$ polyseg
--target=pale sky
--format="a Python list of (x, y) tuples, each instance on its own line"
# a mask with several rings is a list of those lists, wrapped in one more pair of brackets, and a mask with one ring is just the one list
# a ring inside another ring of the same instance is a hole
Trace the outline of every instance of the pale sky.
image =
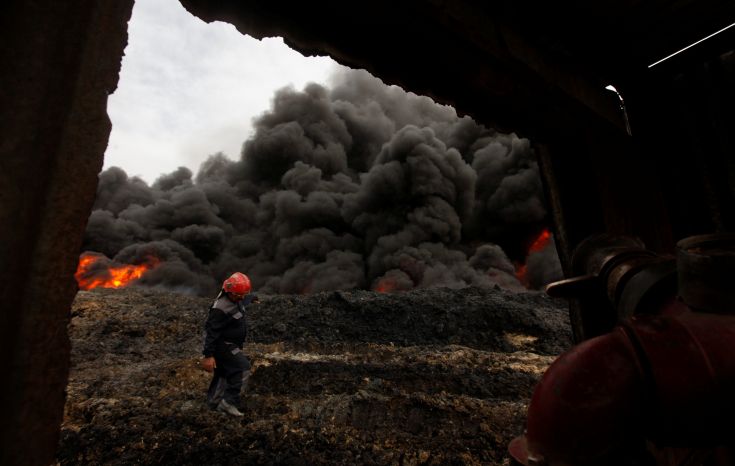
[(328, 78), (339, 65), (327, 57), (305, 57), (287, 47), (280, 38), (258, 40), (241, 34), (232, 25), (218, 22), (208, 24), (188, 13), (177, 0), (136, 0), (129, 28), (129, 39), (123, 60), (118, 89), (108, 100), (108, 111), (113, 125), (103, 167), (120, 166), (131, 176), (139, 176), (151, 184), (161, 173), (168, 173), (180, 166), (186, 166), (194, 172), (209, 155), (220, 151), (237, 160), (242, 144), (252, 132), (251, 120), (268, 109), (275, 90), (289, 85), (301, 90), (307, 82), (326, 83)]

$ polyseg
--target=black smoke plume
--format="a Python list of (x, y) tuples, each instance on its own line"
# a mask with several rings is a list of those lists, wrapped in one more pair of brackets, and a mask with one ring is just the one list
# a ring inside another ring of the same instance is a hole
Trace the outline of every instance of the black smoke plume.
[(381, 82), (362, 71), (346, 71), (336, 75), (331, 89), (312, 83), (301, 92), (288, 87), (276, 93), (271, 110), (256, 119), (254, 135), (244, 143), (240, 158), (236, 162), (219, 153), (210, 157), (195, 175), (183, 167), (156, 180), (151, 186), (115, 167), (100, 173), (96, 202), (85, 234), (84, 250), (102, 253), (118, 263), (133, 263), (153, 254), (161, 263), (138, 283), (206, 294), (216, 289), (219, 282), (236, 270), (249, 274), (256, 290), (277, 293), (305, 293), (339, 289), (364, 288), (392, 291), (421, 287), (499, 286), (516, 290), (525, 289), (516, 272), (521, 265), (535, 288), (561, 275), (552, 241), (544, 254), (527, 263), (526, 248), (548, 223), (537, 165), (529, 141), (480, 126), (468, 117), (458, 117), (453, 109)]

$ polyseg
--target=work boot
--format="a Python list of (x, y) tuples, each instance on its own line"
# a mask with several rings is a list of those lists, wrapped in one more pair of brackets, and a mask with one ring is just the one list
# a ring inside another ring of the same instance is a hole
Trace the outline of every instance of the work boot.
[(245, 415), (239, 411), (237, 407), (227, 402), (226, 400), (222, 399), (217, 406), (217, 411), (223, 412), (232, 416), (241, 417)]

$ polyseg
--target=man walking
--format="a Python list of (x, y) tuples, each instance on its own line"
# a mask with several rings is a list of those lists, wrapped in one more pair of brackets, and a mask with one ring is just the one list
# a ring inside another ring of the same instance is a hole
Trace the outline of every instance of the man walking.
[(250, 374), (250, 362), (242, 351), (247, 332), (245, 309), (248, 304), (258, 301), (256, 296), (250, 295), (251, 287), (249, 277), (237, 271), (223, 282), (222, 289), (210, 308), (205, 327), (202, 367), (205, 371), (214, 373), (207, 394), (208, 407), (240, 418), (244, 414), (239, 410), (240, 400), (240, 392)]

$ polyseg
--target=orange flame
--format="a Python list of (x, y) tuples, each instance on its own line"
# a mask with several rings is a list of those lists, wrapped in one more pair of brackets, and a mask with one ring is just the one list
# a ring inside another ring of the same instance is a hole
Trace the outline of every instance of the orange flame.
[[(526, 255), (526, 262), (531, 254), (543, 250), (548, 246), (551, 239), (551, 233), (548, 229), (544, 229), (532, 242)], [(524, 286), (528, 287), (527, 270), (527, 265), (523, 263), (518, 263), (516, 266), (516, 276), (520, 282), (524, 284)]]
[(388, 293), (394, 291), (397, 287), (397, 283), (393, 280), (388, 278), (384, 278), (377, 283), (374, 287), (374, 291), (381, 293)]
[(517, 264), (516, 276), (521, 283), (525, 285), (527, 285), (527, 265), (523, 264)]
[(99, 272), (92, 270), (93, 266), (99, 262), (104, 261), (109, 261), (106, 256), (92, 253), (82, 253), (75, 276), (81, 290), (89, 290), (100, 287), (105, 288), (121, 288), (127, 286), (132, 282), (140, 278), (147, 271), (158, 265), (159, 260), (153, 256), (149, 256), (146, 263), (137, 265), (129, 264), (125, 264), (118, 266), (111, 265)]
[(548, 229), (544, 229), (534, 241), (531, 245), (529, 249), (528, 254), (539, 251), (545, 248), (548, 244), (551, 238), (551, 234)]

